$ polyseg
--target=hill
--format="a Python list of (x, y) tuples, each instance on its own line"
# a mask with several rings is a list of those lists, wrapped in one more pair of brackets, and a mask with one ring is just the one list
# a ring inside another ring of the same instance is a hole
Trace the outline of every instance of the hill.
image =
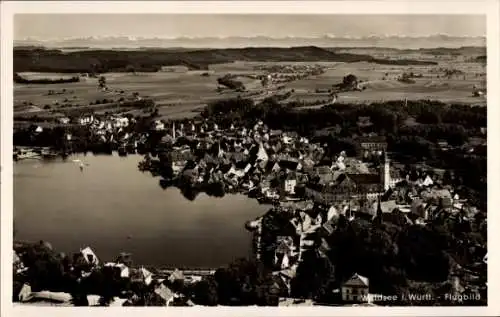
[(174, 50), (170, 49), (134, 50), (96, 50), (74, 51), (65, 52), (61, 50), (37, 48), (14, 48), (14, 72), (48, 72), (71, 73), (94, 73), (140, 71), (147, 72), (155, 72), (160, 70), (162, 66), (184, 65), (191, 69), (207, 69), (209, 65), (240, 61), (283, 62), (321, 62), (359, 62), (364, 61), (382, 64), (415, 65), (435, 65), (435, 62), (414, 60), (401, 60), (377, 59), (369, 55), (345, 53), (341, 53), (313, 46), (303, 46), (301, 47), (282, 48), (274, 47), (256, 47), (225, 49)]

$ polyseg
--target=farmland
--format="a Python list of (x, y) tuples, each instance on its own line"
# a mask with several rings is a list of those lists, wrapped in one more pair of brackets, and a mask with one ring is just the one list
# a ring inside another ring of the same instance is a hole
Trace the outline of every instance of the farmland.
[[(472, 88), (476, 86), (484, 89), (486, 85), (484, 76), (480, 76), (475, 74), (484, 74), (485, 69), (478, 64), (470, 65), (466, 64), (452, 66), (456, 68), (462, 66), (464, 74), (446, 78), (438, 71), (440, 67), (447, 67), (446, 63), (438, 67), (418, 66), (409, 67), (405, 66), (379, 65), (363, 62), (361, 63), (338, 63), (332, 66), (324, 74), (290, 83), (288, 87), (295, 90), (293, 100), (298, 100), (310, 101), (328, 98), (328, 93), (314, 93), (318, 89), (322, 91), (330, 89), (332, 84), (341, 82), (343, 77), (349, 74), (354, 74), (363, 82), (359, 85), (366, 88), (362, 91), (351, 92), (339, 94), (338, 102), (368, 102), (386, 100), (398, 100), (406, 98), (410, 100), (425, 99), (433, 99), (445, 102), (453, 102), (471, 104), (485, 105), (486, 99), (472, 96)], [(415, 79), (415, 83), (410, 84), (401, 82), (396, 79), (404, 72), (412, 72), (423, 76)]]
[[(102, 74), (106, 79), (107, 90), (99, 89), (98, 78), (81, 76), (79, 82), (56, 84), (14, 84), (14, 110), (16, 114), (34, 114), (77, 107), (82, 108), (99, 103), (98, 109), (103, 111), (115, 107), (118, 100), (127, 100), (136, 94), (142, 97), (154, 100), (158, 107), (159, 115), (164, 118), (176, 118), (196, 115), (200, 108), (211, 101), (239, 96), (257, 96), (256, 99), (275, 93), (270, 87), (263, 87), (256, 77), (266, 75), (265, 67), (272, 65), (321, 65), (324, 73), (284, 83), (284, 90), (292, 93), (286, 101), (312, 102), (330, 99), (329, 90), (336, 84), (342, 82), (343, 77), (349, 74), (354, 74), (360, 82), (361, 91), (342, 92), (338, 94), (338, 102), (347, 103), (357, 103), (387, 100), (418, 99), (433, 99), (447, 102), (486, 105), (486, 97), (473, 97), (472, 92), (474, 86), (480, 89), (486, 88), (485, 63), (469, 62), (478, 56), (484, 55), (484, 50), (479, 49), (439, 54), (428, 52), (411, 51), (404, 54), (394, 50), (359, 49), (343, 50), (342, 54), (370, 54), (378, 58), (401, 59), (415, 58), (436, 62), (436, 65), (391, 65), (364, 61), (344, 62), (319, 61), (315, 62), (265, 61), (237, 61), (209, 65), (207, 70), (191, 70), (186, 66), (163, 66), (159, 72), (111, 72)], [(49, 73), (31, 71), (18, 73), (25, 79), (51, 79), (68, 78), (81, 75), (77, 73)], [(237, 92), (217, 85), (217, 78), (230, 74), (245, 85), (247, 92)], [(398, 80), (403, 73), (414, 73), (413, 83), (408, 83)], [(135, 114), (140, 114), (141, 110), (131, 110)], [(453, 74), (446, 74), (450, 70), (455, 70)], [(109, 107), (100, 105), (109, 103)]]

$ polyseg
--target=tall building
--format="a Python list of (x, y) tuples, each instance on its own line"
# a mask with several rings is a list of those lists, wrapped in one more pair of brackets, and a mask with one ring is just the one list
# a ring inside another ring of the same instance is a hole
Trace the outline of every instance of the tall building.
[(384, 191), (387, 191), (390, 187), (391, 178), (390, 173), (390, 161), (387, 155), (387, 152), (384, 151), (384, 159), (380, 166), (380, 173), (379, 171), (380, 177), (380, 182), (384, 189)]

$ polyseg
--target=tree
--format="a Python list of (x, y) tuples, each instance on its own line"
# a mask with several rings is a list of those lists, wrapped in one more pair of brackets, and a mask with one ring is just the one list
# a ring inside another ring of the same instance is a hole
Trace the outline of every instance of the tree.
[(196, 304), (208, 306), (216, 306), (218, 303), (217, 283), (213, 277), (208, 278), (203, 280), (195, 284), (194, 289), (194, 301)]
[(106, 87), (106, 77), (104, 76), (100, 76), (98, 81), (99, 87), (100, 89), (101, 87), (101, 89)]
[(215, 272), (214, 277), (217, 284), (217, 291), (220, 304), (225, 305), (273, 305), (277, 303), (276, 293), (273, 290), (272, 276), (271, 272), (260, 263), (245, 259), (238, 259), (231, 264), (226, 268), (220, 268)]
[(355, 75), (351, 74), (347, 75), (348, 76), (343, 77), (343, 81), (342, 83), (344, 87), (344, 88), (349, 89), (355, 88), (356, 87), (358, 83), (358, 79)]
[(126, 70), (126, 72), (130, 73), (134, 73), (135, 75), (135, 67), (132, 65), (127, 65)]
[(44, 243), (42, 243), (29, 246), (21, 258), (25, 266), (28, 267), (27, 274), (27, 281), (31, 286), (34, 291), (41, 290), (49, 290), (58, 291), (65, 290), (66, 286), (64, 276), (64, 267), (58, 254), (53, 251), (50, 246)]
[(324, 296), (334, 277), (334, 267), (328, 258), (319, 256), (317, 252), (313, 251), (305, 252), (302, 263), (299, 266), (297, 270), (297, 276), (292, 281), (292, 294), (294, 297), (309, 298), (318, 298)]

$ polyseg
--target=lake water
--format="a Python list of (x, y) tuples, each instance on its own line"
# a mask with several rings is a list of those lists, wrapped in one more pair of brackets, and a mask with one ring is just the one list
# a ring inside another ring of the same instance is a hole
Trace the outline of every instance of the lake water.
[[(77, 157), (70, 157), (66, 162), (60, 161), (41, 163), (29, 160), (14, 163), (14, 218), (16, 230), (16, 240), (36, 241), (43, 240), (50, 242), (55, 250), (71, 254), (88, 245), (92, 247), (101, 260), (111, 261), (121, 252), (131, 252), (135, 264), (193, 267), (217, 267), (227, 264), (237, 257), (248, 257), (251, 253), (251, 235), (244, 227), (244, 223), (261, 215), (269, 208), (243, 195), (227, 195), (223, 198), (212, 198), (201, 193), (194, 202), (186, 200), (177, 188), (162, 189), (159, 185), (159, 179), (138, 170), (137, 165), (141, 158), (137, 155), (125, 157), (84, 155)], [(78, 158), (89, 164), (82, 173), (74, 160)]]

